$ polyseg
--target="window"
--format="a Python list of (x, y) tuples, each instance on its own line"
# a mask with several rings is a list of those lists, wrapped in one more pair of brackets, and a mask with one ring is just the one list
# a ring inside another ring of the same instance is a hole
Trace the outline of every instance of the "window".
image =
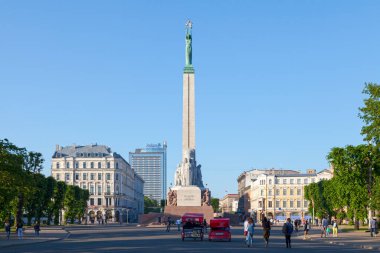
[(292, 189), (290, 189), (290, 195), (294, 195), (294, 190)]
[(112, 167), (110, 166), (110, 162), (107, 162), (107, 168), (108, 168)]
[(272, 205), (272, 201), (268, 201), (268, 208), (272, 208), (273, 206)]
[(300, 208), (301, 206), (301, 201), (297, 201), (297, 208)]
[(98, 168), (101, 168), (101, 162), (98, 162)]
[(100, 198), (98, 198), (98, 205), (102, 205), (102, 199)]
[(85, 183), (82, 185), (82, 189), (86, 190), (87, 189), (87, 185)]
[(83, 180), (87, 180), (87, 173), (83, 173), (82, 176)]
[(112, 194), (110, 192), (110, 185), (107, 185), (107, 191), (106, 189), (107, 195), (108, 195)]
[(95, 173), (91, 173), (90, 176), (90, 180), (95, 180)]
[(75, 173), (75, 180), (79, 180), (79, 174), (77, 173)]
[(117, 161), (116, 163), (116, 169), (120, 168), (119, 167), (119, 165)]
[(304, 180), (304, 184), (308, 184), (308, 179), (306, 177)]
[(313, 184), (315, 182), (315, 178), (313, 178), (311, 180)]
[(301, 189), (297, 189), (297, 195), (300, 196), (301, 194)]
[(86, 168), (86, 162), (83, 162), (83, 168)]
[(68, 161), (66, 164), (66, 168), (70, 168), (70, 163)]
[(272, 184), (272, 179), (269, 179), (269, 184)]
[(77, 161), (75, 164), (75, 168), (78, 169), (79, 167), (79, 163)]
[(283, 202), (283, 208), (286, 208), (287, 206), (287, 201), (285, 199)]
[(291, 199), (290, 204), (290, 208), (293, 208), (293, 201)]
[(304, 207), (307, 208), (308, 206), (308, 201), (305, 200), (304, 203)]
[(268, 196), (272, 196), (272, 190), (269, 190), (268, 192)]
[(94, 185), (90, 185), (90, 195), (94, 195)]
[(301, 179), (297, 179), (297, 184), (301, 184)]
[(278, 189), (276, 189), (276, 195), (280, 195), (280, 190)]
[(117, 184), (116, 189), (116, 194), (119, 194), (119, 186)]
[(98, 180), (102, 180), (102, 174), (100, 173), (98, 173)]
[(263, 206), (262, 201), (259, 201), (259, 208), (262, 208)]
[(101, 185), (98, 185), (97, 190), (97, 194), (100, 195), (101, 195), (102, 192)]
[(279, 182), (280, 180), (276, 178), (275, 179), (275, 184), (279, 184)]
[(68, 181), (70, 180), (70, 173), (65, 173), (65, 180)]
[(264, 190), (262, 188), (261, 192), (261, 196), (265, 195), (264, 194)]
[(285, 187), (283, 190), (283, 195), (287, 195), (287, 189)]
[(106, 173), (106, 180), (111, 180), (111, 176), (110, 173)]
[(294, 184), (294, 179), (290, 179), (290, 184)]
[(116, 174), (116, 180), (119, 180), (119, 174)]
[(60, 180), (60, 174), (56, 174), (56, 180)]
[(283, 179), (283, 184), (287, 184), (287, 179)]
[(60, 163), (58, 161), (56, 164), (56, 168), (59, 169), (60, 167)]
[(276, 200), (276, 208), (279, 208), (280, 206), (280, 201), (278, 200)]
[(92, 198), (90, 198), (90, 205), (94, 205), (94, 199)]
[(92, 161), (90, 164), (90, 168), (93, 169), (94, 167), (94, 163)]

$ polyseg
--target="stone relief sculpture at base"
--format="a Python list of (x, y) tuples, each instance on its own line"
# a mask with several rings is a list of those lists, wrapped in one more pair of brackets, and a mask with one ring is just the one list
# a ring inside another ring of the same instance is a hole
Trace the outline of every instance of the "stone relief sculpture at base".
[(167, 205), (170, 206), (177, 206), (177, 192), (173, 190), (171, 190), (168, 192)]
[(210, 206), (210, 195), (211, 195), (209, 190), (207, 188), (203, 191), (202, 196), (202, 206)]

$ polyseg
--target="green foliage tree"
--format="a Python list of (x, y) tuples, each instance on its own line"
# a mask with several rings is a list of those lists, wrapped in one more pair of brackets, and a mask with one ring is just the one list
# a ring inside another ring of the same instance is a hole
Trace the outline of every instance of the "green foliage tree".
[(218, 212), (220, 211), (219, 204), (219, 199), (217, 198), (213, 198), (212, 196), (211, 201), (211, 205), (213, 208), (214, 212)]
[(146, 196), (144, 196), (144, 213), (146, 214), (150, 212), (160, 212), (160, 208), (157, 201), (150, 198)]
[(373, 154), (371, 146), (365, 145), (353, 146), (349, 145), (344, 148), (340, 148), (336, 147), (331, 150), (327, 157), (329, 161), (334, 167), (334, 181), (336, 184), (336, 198), (339, 198), (341, 202), (347, 209), (347, 216), (355, 220), (355, 228), (359, 230), (359, 220), (367, 219), (367, 208), (369, 205), (368, 182), (369, 184), (368, 173), (373, 165), (374, 154)]

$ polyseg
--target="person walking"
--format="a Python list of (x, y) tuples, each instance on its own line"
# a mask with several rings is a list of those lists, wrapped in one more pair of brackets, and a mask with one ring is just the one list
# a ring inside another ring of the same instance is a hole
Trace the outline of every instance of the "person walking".
[(333, 237), (338, 237), (338, 225), (336, 220), (333, 220), (332, 226), (333, 232)]
[(270, 234), (271, 226), (270, 221), (265, 217), (264, 216), (262, 223), (263, 232), (263, 236), (265, 241), (265, 247), (268, 247)]
[(36, 222), (34, 226), (35, 236), (38, 237), (39, 237), (40, 227), (40, 226), (39, 222)]
[(244, 234), (246, 237), (246, 243), (248, 247), (251, 247), (252, 245), (254, 230), (255, 225), (253, 219), (250, 217), (249, 217), (244, 224)]
[(286, 248), (291, 248), (291, 236), (293, 232), (293, 225), (291, 223), (291, 219), (289, 218), (286, 219), (288, 220), (284, 224), (282, 228), (282, 232), (285, 236), (286, 246)]
[(16, 232), (18, 236), (18, 239), (21, 240), (23, 239), (23, 225), (22, 221), (19, 221), (16, 226)]
[(6, 236), (7, 240), (11, 239), (10, 238), (10, 234), (11, 228), (9, 221), (6, 221), (4, 225)]
[(326, 236), (326, 234), (327, 230), (326, 232), (328, 225), (328, 221), (324, 216), (321, 223), (321, 239), (323, 236), (323, 234), (325, 238)]
[(377, 232), (376, 230), (377, 226), (377, 222), (375, 217), (374, 216), (372, 220), (371, 220), (369, 225), (370, 225), (371, 238), (372, 237), (377, 236)]
[(204, 219), (203, 224), (205, 233), (207, 233), (207, 221), (208, 220)]
[(177, 219), (176, 222), (177, 227), (178, 231), (180, 231), (181, 221), (181, 219)]
[(171, 217), (168, 217), (167, 222), (166, 232), (170, 232), (171, 221)]
[(310, 226), (310, 222), (309, 224), (308, 220), (306, 220), (304, 226), (304, 240), (309, 238), (308, 233), (309, 235)]

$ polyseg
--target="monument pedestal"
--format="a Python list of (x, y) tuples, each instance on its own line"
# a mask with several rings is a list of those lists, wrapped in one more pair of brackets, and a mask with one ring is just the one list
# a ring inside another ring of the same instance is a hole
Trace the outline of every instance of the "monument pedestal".
[(205, 218), (206, 218), (208, 223), (209, 223), (210, 219), (214, 219), (214, 214), (212, 206), (166, 206), (164, 211), (165, 217), (170, 217), (174, 218), (175, 217), (181, 217), (186, 213), (203, 213)]

